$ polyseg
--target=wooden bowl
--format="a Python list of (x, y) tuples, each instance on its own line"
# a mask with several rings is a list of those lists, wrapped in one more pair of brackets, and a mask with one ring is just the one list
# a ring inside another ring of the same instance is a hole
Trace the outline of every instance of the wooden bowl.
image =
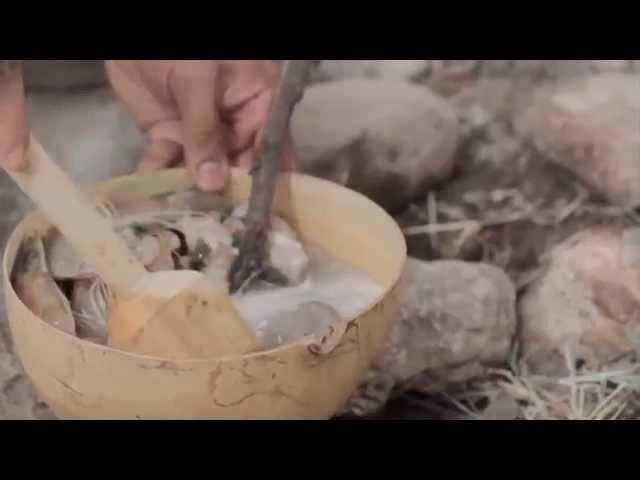
[[(9, 281), (4, 282), (7, 310), (15, 347), (25, 369), (39, 393), (60, 419), (329, 419), (354, 391), (375, 354), (381, 349), (399, 310), (395, 292), (406, 258), (405, 240), (398, 226), (386, 212), (364, 196), (330, 182), (299, 174), (280, 177), (274, 206), (300, 233), (303, 240), (313, 239), (339, 258), (365, 270), (383, 286), (383, 293), (357, 315), (323, 340), (308, 338), (275, 349), (247, 355), (201, 360), (174, 361), (137, 355), (82, 340), (56, 329), (34, 315), (18, 298)], [(178, 169), (123, 177), (95, 186), (94, 193), (118, 202), (128, 202), (192, 186), (184, 170)], [(18, 225), (8, 241), (3, 260), (4, 279), (10, 278), (19, 246), (26, 237), (45, 230), (50, 226), (39, 212), (33, 212)], [(234, 169), (225, 195), (236, 203), (248, 199), (251, 180), (245, 170)]]

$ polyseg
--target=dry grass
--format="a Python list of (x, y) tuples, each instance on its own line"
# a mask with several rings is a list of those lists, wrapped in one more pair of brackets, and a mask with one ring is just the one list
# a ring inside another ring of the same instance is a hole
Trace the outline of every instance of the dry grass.
[[(491, 199), (497, 203), (507, 200), (506, 204), (501, 208), (485, 210), (485, 215), (480, 219), (470, 219), (465, 217), (460, 208), (442, 204), (438, 205), (435, 198), (435, 194), (431, 193), (428, 198), (428, 211), (429, 223), (424, 225), (416, 225), (408, 227), (403, 230), (404, 234), (408, 236), (426, 234), (430, 235), (432, 244), (437, 233), (460, 231), (459, 236), (455, 243), (459, 252), (465, 242), (485, 229), (525, 220), (538, 225), (545, 225), (556, 226), (567, 220), (570, 216), (581, 213), (587, 209), (593, 210), (598, 207), (587, 205), (588, 194), (583, 187), (577, 187), (578, 193), (571, 202), (557, 202), (553, 207), (545, 209), (527, 200), (521, 192), (515, 189), (503, 190), (492, 190)], [(455, 220), (443, 223), (437, 223), (437, 212)], [(618, 216), (624, 214), (623, 210), (615, 209), (607, 214)], [(468, 192), (467, 198), (472, 201), (474, 192)]]
[[(475, 204), (483, 214), (481, 218), (471, 219), (466, 216), (463, 209), (458, 206), (437, 202), (435, 192), (429, 192), (426, 205), (428, 223), (421, 225), (412, 225), (403, 229), (404, 235), (409, 236), (428, 234), (432, 243), (438, 233), (460, 231), (456, 244), (460, 247), (473, 236), (485, 229), (525, 220), (533, 224), (547, 226), (558, 226), (573, 216), (591, 214), (603, 217), (617, 217), (626, 219), (631, 225), (640, 225), (640, 211), (590, 202), (588, 191), (577, 182), (574, 187), (577, 192), (573, 199), (556, 201), (551, 207), (544, 208), (538, 203), (530, 201), (519, 189), (495, 189), (489, 193), (494, 206), (488, 208), (475, 198), (484, 196), (483, 192), (467, 192), (463, 197), (466, 204)], [(438, 215), (443, 215), (452, 220), (444, 222), (438, 222)]]
[[(493, 371), (491, 378), (475, 382), (462, 392), (446, 396), (452, 408), (472, 419), (483, 420), (606, 420), (638, 419), (640, 403), (640, 364), (634, 361), (629, 361), (616, 367), (612, 366), (597, 371), (577, 368), (571, 351), (568, 347), (564, 353), (568, 374), (557, 378), (529, 373), (524, 362), (513, 364), (508, 368)], [(479, 403), (485, 407), (479, 408)]]

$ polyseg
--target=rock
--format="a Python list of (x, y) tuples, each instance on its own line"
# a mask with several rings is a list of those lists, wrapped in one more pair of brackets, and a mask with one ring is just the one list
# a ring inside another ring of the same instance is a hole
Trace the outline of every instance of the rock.
[(108, 88), (77, 92), (33, 92), (28, 95), (28, 112), (30, 124), (34, 134), (52, 156), (77, 182), (90, 183), (106, 180), (118, 176), (132, 173), (141, 157), (146, 140), (138, 130), (131, 116), (117, 100)]
[[(4, 295), (0, 295), (0, 420), (52, 419), (56, 418), (43, 401), (39, 398), (35, 389), (23, 369), (17, 356), (14, 352), (10, 330), (6, 317), (6, 312), (4, 302)], [(0, 288), (5, 280), (0, 277)]]
[(512, 122), (514, 117), (518, 117), (524, 108), (531, 103), (531, 90), (534, 83), (530, 80), (524, 79), (515, 80), (508, 77), (487, 78), (481, 77), (471, 85), (465, 88), (449, 100), (458, 113), (459, 117), (463, 120), (466, 127), (475, 130), (486, 128), (501, 122)]
[(628, 74), (600, 74), (560, 83), (553, 87), (541, 87), (537, 92), (531, 105), (517, 126), (549, 160), (567, 169), (614, 204), (630, 208), (640, 205), (640, 130), (638, 122), (640, 115), (640, 76)]
[(323, 60), (314, 73), (312, 79), (316, 81), (337, 80), (351, 78), (377, 78), (399, 80), (411, 80), (428, 71), (430, 67), (431, 60)]
[(443, 261), (425, 262), (410, 258), (402, 277), (398, 295), (401, 307), (401, 317), (394, 326), (387, 346), (376, 359), (356, 394), (350, 400), (346, 408), (359, 415), (372, 413), (384, 405), (395, 385), (412, 381), (418, 374), (422, 388), (441, 388), (449, 383), (462, 382), (484, 375), (489, 367), (500, 365), (507, 360), (516, 331), (516, 294), (514, 285), (503, 271), (491, 265), (456, 261)]
[(588, 74), (592, 68), (592, 60), (482, 60), (483, 77), (523, 77), (527, 76), (533, 78), (551, 78), (555, 79), (576, 77), (581, 75)]
[(505, 361), (510, 350), (516, 327), (515, 302), (515, 287), (503, 271), (491, 265), (467, 263), (455, 260), (426, 262), (409, 258), (400, 286), (401, 321), (397, 323), (392, 334), (392, 350), (396, 355), (392, 370), (397, 380), (404, 381), (422, 372), (445, 372), (473, 364), (488, 365), (500, 364)]
[(595, 71), (604, 73), (619, 72), (630, 71), (631, 67), (630, 61), (626, 60), (592, 60), (592, 66)]
[(633, 268), (640, 268), (640, 227), (638, 228), (628, 228), (623, 232), (622, 241), (622, 258), (625, 264)]
[(628, 337), (630, 330), (640, 326), (640, 270), (637, 263), (632, 263), (634, 257), (624, 252), (631, 250), (625, 243), (633, 241), (634, 236), (626, 235), (623, 228), (609, 227), (595, 227), (574, 235), (548, 252), (542, 259), (543, 271), (526, 289), (518, 305), (521, 321), (519, 337), (522, 356), (531, 371), (551, 375), (563, 375), (567, 373), (565, 355), (566, 348), (576, 361), (581, 360), (590, 368), (598, 368), (634, 351), (633, 343)]
[[(6, 317), (5, 298), (4, 294), (0, 296), (0, 353), (8, 352), (11, 353), (13, 352), (13, 343), (10, 328)], [(2, 277), (0, 277), (0, 288), (4, 288), (3, 283), (6, 280)]]
[(22, 420), (45, 419), (55, 419), (55, 417), (45, 403), (40, 400), (32, 384), (22, 369), (17, 358), (11, 354), (0, 350), (0, 420)]
[(454, 157), (459, 141), (459, 131), (456, 114), (446, 101), (425, 88), (398, 81), (354, 79), (325, 83), (310, 87), (295, 111), (292, 120), (292, 135), (296, 146), (299, 169), (306, 173), (325, 178), (363, 193), (389, 210), (400, 208), (417, 195), (424, 195), (426, 189), (449, 177), (454, 167)]
[(8, 176), (4, 170), (0, 170), (0, 245), (3, 251), (6, 240), (16, 225), (21, 219), (32, 204), (28, 198), (19, 188), (12, 179)]
[(108, 83), (103, 61), (99, 60), (24, 60), (23, 65), (23, 73), (25, 88), (29, 90), (67, 90), (92, 88), (104, 86)]

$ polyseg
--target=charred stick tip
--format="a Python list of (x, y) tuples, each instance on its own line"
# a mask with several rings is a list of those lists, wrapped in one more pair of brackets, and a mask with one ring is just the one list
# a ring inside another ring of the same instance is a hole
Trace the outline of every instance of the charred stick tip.
[(228, 274), (230, 292), (235, 293), (251, 278), (262, 273), (264, 266), (263, 260), (266, 236), (279, 168), (279, 161), (288, 132), (290, 118), (295, 105), (302, 97), (309, 74), (314, 61), (305, 60), (301, 61), (288, 61), (284, 68), (282, 78), (274, 96), (264, 132), (264, 138), (252, 172), (252, 184), (246, 221), (247, 229), (243, 237), (239, 253)]
[(264, 254), (263, 249), (266, 243), (265, 230), (257, 228), (251, 228), (246, 231), (241, 243), (240, 250), (238, 255), (232, 264), (228, 274), (229, 292), (233, 294), (241, 290), (248, 280), (255, 277), (263, 272), (264, 268)]

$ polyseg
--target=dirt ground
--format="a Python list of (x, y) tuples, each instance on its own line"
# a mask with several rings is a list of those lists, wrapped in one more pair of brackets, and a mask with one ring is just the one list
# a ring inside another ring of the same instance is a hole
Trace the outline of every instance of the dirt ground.
[[(536, 85), (608, 69), (640, 73), (640, 61), (603, 64), (593, 61), (494, 60), (488, 61), (465, 60), (449, 61), (432, 61), (430, 69), (417, 80), (447, 98), (456, 107), (464, 132), (464, 141), (459, 153), (459, 168), (454, 178), (433, 192), (426, 192), (396, 217), (403, 228), (429, 224), (435, 210), (439, 223), (470, 222), (467, 238), (461, 236), (466, 230), (455, 229), (438, 235), (420, 234), (407, 236), (410, 254), (421, 259), (457, 258), (474, 261), (481, 260), (503, 267), (519, 287), (525, 285), (535, 273), (540, 253), (588, 225), (627, 224), (635, 220), (610, 210), (602, 200), (593, 195), (571, 175), (540, 158), (541, 154), (519, 137), (512, 124)], [(96, 181), (131, 170), (143, 141), (104, 88), (81, 94), (32, 94), (32, 121), (44, 132), (45, 125), (57, 124), (52, 134), (42, 140), (80, 181)], [(4, 309), (4, 299), (0, 297), (0, 419), (36, 419), (53, 417), (39, 400), (13, 354)], [(469, 413), (455, 406), (443, 396), (430, 394), (414, 387), (400, 391), (376, 418), (426, 419), (431, 418), (470, 418)], [(0, 243), (3, 247), (9, 233), (30, 205), (4, 174), (0, 172)], [(117, 165), (100, 169), (79, 167), (90, 156), (96, 164), (108, 158), (118, 158)], [(473, 221), (480, 223), (480, 228), (474, 227)]]

